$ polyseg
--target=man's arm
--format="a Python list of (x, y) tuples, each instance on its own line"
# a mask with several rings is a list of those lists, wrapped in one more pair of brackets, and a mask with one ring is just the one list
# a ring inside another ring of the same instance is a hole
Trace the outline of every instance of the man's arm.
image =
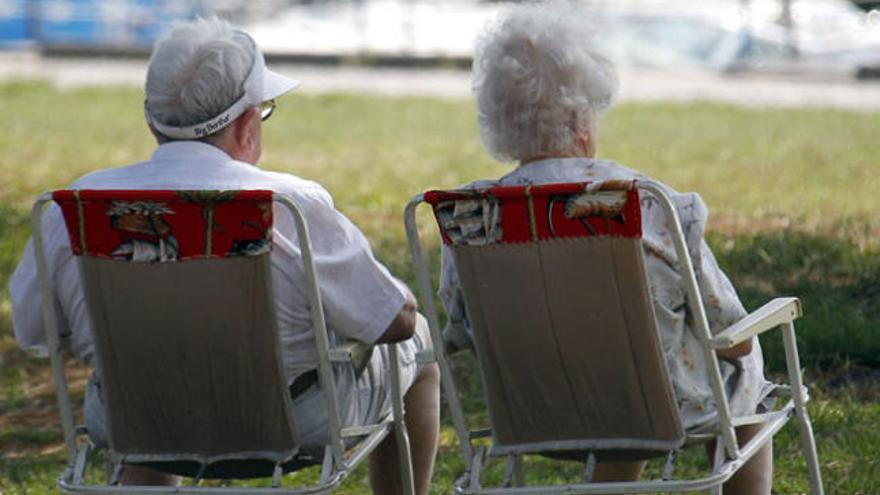
[(412, 294), (408, 294), (401, 310), (375, 343), (392, 343), (406, 340), (412, 337), (415, 331), (417, 310), (416, 302)]

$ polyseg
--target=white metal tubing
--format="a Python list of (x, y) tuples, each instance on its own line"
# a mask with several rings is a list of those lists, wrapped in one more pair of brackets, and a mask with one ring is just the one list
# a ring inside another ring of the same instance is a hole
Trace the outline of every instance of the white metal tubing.
[(516, 455), (514, 458), (514, 481), (517, 486), (525, 486), (526, 482), (524, 468), (524, 463), (522, 455)]
[(790, 400), (787, 405), (779, 410), (767, 413), (756, 414), (747, 416), (737, 416), (733, 418), (732, 424), (736, 427), (747, 425), (758, 424), (775, 418), (781, 416), (791, 416), (793, 412), (793, 405)]
[[(73, 469), (67, 468), (59, 481), (59, 486), (62, 492), (68, 493), (106, 495), (123, 493), (127, 495), (152, 495), (177, 493), (190, 494), (221, 494), (228, 495), (239, 494), (262, 495), (302, 495), (322, 493), (327, 493), (343, 482), (350, 470), (334, 470), (321, 477), (321, 481), (319, 485), (304, 488), (262, 488), (240, 487), (153, 487), (135, 486), (129, 487), (96, 485), (84, 486), (76, 481), (76, 474)], [(375, 448), (386, 436), (386, 429), (377, 429), (355, 447), (348, 460), (348, 464), (352, 466), (359, 465)], [(332, 458), (332, 448), (330, 457)]]
[(344, 469), (344, 454), (345, 450), (341, 434), (341, 422), (335, 380), (332, 367), (329, 361), (329, 341), (315, 266), (311, 246), (308, 228), (304, 215), (298, 205), (289, 197), (283, 194), (273, 193), (273, 200), (283, 205), (291, 213), (296, 225), (299, 246), (303, 257), (303, 263), (307, 279), (307, 293), (314, 330), (319, 359), (318, 367), (320, 384), (323, 389), (328, 416), (328, 426), (331, 445), (334, 456), (334, 463), (337, 469)]
[(806, 405), (807, 398), (804, 391), (794, 327), (792, 321), (782, 325), (783, 339), (790, 384), (792, 389), (792, 396), (795, 406), (795, 411), (800, 428), (803, 449), (810, 479), (812, 495), (823, 495), (824, 492), (815, 441)]
[[(525, 487), (521, 489), (501, 488), (482, 488), (471, 481), (471, 486), (462, 486), (464, 479), (457, 483), (455, 492), (460, 494), (511, 495), (564, 494), (568, 495), (579, 494), (606, 494), (673, 492), (686, 492), (719, 489), (739, 468), (750, 460), (788, 421), (788, 416), (776, 416), (768, 421), (743, 447), (739, 459), (725, 461), (722, 454), (723, 444), (717, 444), (716, 459), (712, 475), (699, 479), (650, 481), (586, 483), (566, 485)], [(479, 473), (471, 473), (471, 480), (479, 479)]]
[(373, 433), (375, 431), (382, 429), (389, 429), (390, 427), (386, 421), (382, 423), (374, 424), (363, 426), (359, 426), (343, 428), (341, 436), (345, 438), (363, 436)]
[(719, 363), (715, 352), (710, 346), (711, 334), (701, 296), (677, 213), (671, 201), (663, 189), (657, 184), (650, 182), (639, 182), (638, 187), (652, 193), (657, 199), (666, 212), (678, 260), (678, 270), (686, 285), (688, 300), (688, 305), (694, 326), (694, 331), (700, 341), (704, 357), (709, 373), (709, 378), (716, 400), (716, 408), (719, 415), (721, 432), (724, 440), (728, 456), (735, 459), (739, 456), (737, 441), (732, 424), (730, 409), (721, 375)]
[(501, 486), (506, 487), (512, 486), (515, 465), (514, 464), (516, 456), (514, 455), (508, 455), (505, 465), (505, 470), (502, 479)]
[(729, 348), (789, 321), (803, 316), (799, 299), (795, 297), (785, 297), (783, 298), (776, 298), (768, 302), (742, 319), (715, 335), (711, 340), (712, 347), (719, 349)]
[(725, 469), (720, 473), (696, 480), (654, 481), (581, 483), (564, 485), (546, 486), (548, 485), (522, 487), (474, 488), (457, 485), (454, 489), (455, 494), (466, 495), (567, 495), (653, 493), (672, 492), (676, 493), (689, 492), (697, 492), (711, 489), (724, 483), (734, 474), (733, 467), (728, 463)]
[[(720, 472), (724, 464), (725, 457), (724, 452), (724, 445), (720, 442), (716, 442), (713, 463), (713, 473)], [(722, 484), (718, 484), (710, 489), (710, 495), (722, 495), (723, 489)]]
[(42, 215), (44, 205), (52, 200), (52, 194), (48, 192), (41, 194), (32, 207), (31, 222), (32, 235), (42, 303), (43, 324), (53, 375), (63, 433), (68, 454), (68, 463), (71, 467), (75, 465), (77, 451), (74, 418), (67, 382), (58, 330), (56, 310), (54, 302), (54, 292), (52, 288), (44, 248), (44, 244), (42, 236)]
[[(276, 327), (275, 335), (273, 335), (275, 351), (276, 371), (279, 378), (278, 389), (278, 393), (282, 397), (290, 396), (283, 362), (281, 339)], [(268, 301), (275, 301), (271, 259), (265, 256), (260, 264), (263, 272), (263, 279), (266, 286)], [(283, 407), (286, 421), (290, 430), (292, 437), (298, 442), (296, 435), (296, 427), (292, 407), (292, 401), (283, 401)], [(98, 365), (102, 361), (98, 359)]]
[(406, 430), (402, 400), (403, 391), (401, 387), (398, 349), (397, 344), (388, 344), (387, 348), (389, 356), (389, 372), (391, 380), (392, 410), (394, 421), (394, 432), (396, 440), (403, 492), (408, 495), (415, 495), (413, 472), (409, 438)]
[(474, 450), (474, 458), (471, 464), (471, 469), (467, 478), (469, 482), (469, 488), (477, 491), (481, 491), (481, 476), (483, 468), (483, 465), (486, 461), (486, 448), (482, 445), (478, 445)]
[(73, 468), (73, 482), (76, 484), (83, 484), (84, 475), (91, 447), (91, 442), (83, 442), (77, 453), (75, 464)]
[(428, 322), (435, 355), (441, 372), (441, 383), (446, 400), (459, 441), (466, 471), (470, 471), (473, 455), (473, 451), (467, 426), (452, 372), (444, 351), (441, 331), (431, 283), (422, 251), (421, 242), (415, 219), (415, 212), (419, 204), (424, 201), (424, 196), (420, 194), (413, 197), (406, 206), (404, 217), (406, 232), (420, 292), (423, 311)]
[(209, 495), (308, 495), (329, 493), (343, 482), (345, 478), (342, 473), (336, 473), (331, 479), (320, 485), (301, 488), (241, 487), (177, 486), (141, 486), (77, 485), (71, 484), (68, 475), (59, 480), (59, 488), (64, 493), (90, 495), (153, 495), (176, 494)]
[[(348, 464), (350, 466), (358, 466), (367, 456), (373, 452), (374, 448), (386, 438), (387, 434), (386, 430), (377, 430), (363, 440), (349, 453)], [(344, 473), (345, 477), (350, 473)]]

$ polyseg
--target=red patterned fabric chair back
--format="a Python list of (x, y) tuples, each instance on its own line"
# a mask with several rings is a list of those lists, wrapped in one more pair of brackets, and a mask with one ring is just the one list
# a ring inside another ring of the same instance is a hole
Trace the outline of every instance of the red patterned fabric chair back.
[(643, 256), (639, 194), (635, 181), (615, 181), (486, 188), (477, 190), (431, 191), (423, 197), (433, 208), (444, 243), (452, 250), (476, 344), (493, 433), (492, 454), (503, 455), (531, 452), (553, 452), (585, 459), (584, 450), (603, 452), (599, 457), (661, 455), (683, 444), (684, 434), (661, 349)]
[(62, 210), (74, 254), (134, 262), (174, 261), (235, 256), (258, 255), (271, 249), (272, 216), (272, 191), (182, 191), (160, 190), (138, 191), (88, 190), (66, 191), (55, 191), (53, 198)]
[(272, 191), (145, 191), (80, 190), (53, 192), (65, 220), (73, 253), (77, 256), (95, 341), (96, 363), (107, 408), (111, 456), (132, 462), (191, 461), (197, 466), (219, 460), (245, 458), (264, 459), (270, 475), (275, 463), (289, 461), (296, 451), (295, 432), (281, 360), (269, 257), (272, 247), (273, 195)]
[(641, 234), (641, 218), (638, 192), (633, 181), (608, 181), (525, 186), (506, 186), (483, 189), (450, 191), (431, 191), (425, 194), (425, 201), (432, 205), (445, 244), (466, 244), (519, 243), (560, 238), (604, 236), (639, 238)]

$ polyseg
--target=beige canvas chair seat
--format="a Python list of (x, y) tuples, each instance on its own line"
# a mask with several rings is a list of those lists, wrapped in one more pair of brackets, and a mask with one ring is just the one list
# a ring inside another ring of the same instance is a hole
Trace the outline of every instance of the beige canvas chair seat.
[[(795, 414), (800, 424), (813, 494), (822, 493), (815, 446), (807, 412), (791, 322), (801, 314), (795, 298), (777, 299), (722, 334), (711, 335), (675, 210), (663, 190), (649, 183), (614, 181), (430, 192), (414, 197), (406, 209), (406, 224), (424, 308), (430, 324), (446, 396), (464, 456), (465, 472), (454, 486), (457, 494), (629, 493), (676, 492), (710, 489), (719, 494), (722, 485)], [(657, 197), (671, 219), (680, 272), (687, 285), (689, 312), (703, 347), (718, 410), (717, 420), (698, 433), (685, 432), (662, 351), (641, 242), (640, 188)], [(415, 221), (415, 209), (422, 201), (431, 204), (443, 242), (453, 255), (473, 335), (490, 426), (489, 430), (470, 430), (445, 356), (430, 282)], [(793, 394), (779, 410), (761, 415), (733, 417), (727, 402), (715, 349), (729, 347), (782, 324)], [(585, 462), (584, 481), (557, 485), (528, 485), (520, 472), (527, 453)], [(590, 482), (595, 462), (646, 459), (665, 455), (668, 460), (661, 479), (632, 482)], [(718, 439), (716, 460), (709, 473), (692, 480), (673, 477), (675, 455), (685, 444)], [(483, 470), (491, 457), (507, 458), (507, 466), (500, 486), (483, 486)], [(737, 445), (734, 426), (763, 422), (762, 430), (746, 445)], [(478, 440), (486, 435), (490, 440), (488, 445)]]
[[(294, 201), (268, 191), (59, 191), (41, 196), (34, 208), (33, 228), (43, 295), (45, 323), (70, 464), (58, 482), (62, 491), (74, 493), (132, 493), (232, 491), (238, 493), (321, 493), (334, 490), (386, 435), (394, 433), (400, 445), (403, 485), (412, 494), (412, 477), (397, 366), (390, 367), (393, 414), (375, 424), (345, 429), (341, 423), (333, 367), (348, 365), (354, 346), (330, 347), (305, 220)], [(108, 456), (115, 469), (105, 484), (93, 483), (85, 476), (93, 447), (74, 426), (58, 338), (55, 312), (40, 232), (43, 204), (53, 200), (61, 207), (79, 270), (93, 327), (96, 366), (107, 414)], [(282, 364), (271, 276), (272, 229), (275, 204), (289, 211), (296, 223), (312, 316), (319, 359), (318, 377), (328, 416), (330, 442), (317, 459), (303, 452), (297, 437), (290, 395)], [(123, 470), (134, 463), (198, 479), (272, 477), (270, 488), (218, 488), (195, 486), (152, 488), (116, 485)], [(313, 464), (322, 464), (320, 480), (311, 487), (281, 488), (281, 474)], [(388, 347), (392, 363), (397, 363), (396, 346)]]

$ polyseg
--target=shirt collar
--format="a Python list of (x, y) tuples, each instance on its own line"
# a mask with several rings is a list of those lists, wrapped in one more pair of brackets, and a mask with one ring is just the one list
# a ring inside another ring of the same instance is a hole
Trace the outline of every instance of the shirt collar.
[(198, 141), (170, 141), (159, 146), (154, 152), (152, 156), (152, 161), (174, 160), (178, 160), (182, 157), (194, 158), (198, 158), (201, 160), (193, 160), (192, 163), (209, 162), (215, 162), (219, 161), (226, 162), (233, 160), (226, 152), (215, 146)]

